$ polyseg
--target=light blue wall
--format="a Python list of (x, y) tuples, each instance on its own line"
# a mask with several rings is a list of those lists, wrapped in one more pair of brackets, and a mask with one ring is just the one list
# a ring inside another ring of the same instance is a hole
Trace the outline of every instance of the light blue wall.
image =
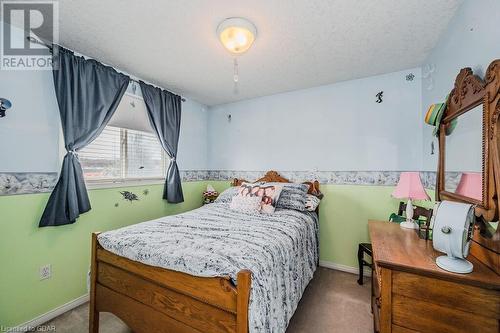
[[(0, 97), (7, 98), (13, 103), (13, 107), (7, 111), (6, 117), (0, 119), (0, 172), (59, 172), (61, 162), (60, 150), (65, 148), (60, 146), (60, 121), (56, 97), (54, 91), (52, 72), (47, 70), (11, 71), (0, 70)], [(178, 162), (180, 170), (207, 169), (207, 117), (206, 106), (188, 99), (183, 105), (180, 137), (179, 141)], [(22, 30), (13, 27), (15, 38), (23, 39)]]
[[(421, 168), (422, 137), (420, 68), (413, 68), (403, 71), (263, 97), (212, 107), (208, 111), (209, 157), (210, 169), (243, 170), (348, 170), (417, 170)], [(375, 95), (383, 90), (383, 103), (377, 104)], [(405, 75), (412, 73), (416, 76), (413, 81), (406, 81)], [(226, 118), (231, 114), (231, 122)]]
[[(0, 119), (0, 172), (52, 172), (58, 169), (59, 161), (59, 128), (60, 124), (51, 71), (43, 70), (35, 71), (13, 70), (0, 70), (0, 97), (9, 99), (13, 104), (12, 108), (8, 110), (5, 117)], [(16, 39), (23, 39), (22, 30), (13, 28), (13, 32)]]
[[(430, 84), (428, 79), (422, 79), (422, 120), (430, 104), (443, 101), (452, 88), (456, 76), (463, 67), (471, 67), (475, 74), (483, 78), (488, 65), (492, 60), (500, 58), (500, 0), (465, 0), (437, 45), (426, 60), (423, 68), (425, 73), (425, 65), (432, 64), (435, 68), (432, 78), (434, 82), (432, 89), (428, 89)], [(437, 142), (435, 140), (436, 154), (431, 155), (432, 127), (425, 125), (423, 131), (423, 170), (436, 171), (437, 159)]]
[(178, 152), (178, 165), (181, 170), (204, 170), (208, 169), (208, 159), (207, 128), (207, 108), (206, 106), (191, 100), (186, 100), (182, 105), (181, 129), (180, 134)]

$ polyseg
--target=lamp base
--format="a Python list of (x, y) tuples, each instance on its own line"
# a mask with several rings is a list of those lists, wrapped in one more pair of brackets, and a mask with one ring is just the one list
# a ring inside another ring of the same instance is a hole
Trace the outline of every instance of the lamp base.
[(400, 225), (401, 228), (410, 229), (417, 229), (419, 228), (418, 224), (412, 221), (403, 221), (405, 222), (401, 222)]
[(436, 262), (437, 266), (447, 271), (464, 274), (472, 272), (473, 268), (473, 264), (465, 259), (458, 258), (445, 255), (436, 258)]

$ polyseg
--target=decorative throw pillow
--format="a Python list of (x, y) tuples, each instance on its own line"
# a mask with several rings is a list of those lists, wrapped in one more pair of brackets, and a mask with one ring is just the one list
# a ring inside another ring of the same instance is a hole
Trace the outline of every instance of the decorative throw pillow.
[(217, 198), (214, 202), (217, 203), (230, 203), (233, 197), (237, 195), (238, 193), (239, 187), (230, 187), (222, 192)]
[(306, 210), (305, 206), (306, 198), (309, 187), (307, 184), (293, 183), (284, 183), (282, 192), (275, 208), (290, 209), (301, 211), (305, 211)]
[(282, 185), (263, 183), (250, 184), (248, 183), (244, 183), (239, 187), (238, 196), (247, 197), (257, 197), (261, 198), (261, 212), (270, 214), (274, 212), (276, 207), (276, 204), (280, 196), (280, 194), (283, 188)]
[(261, 204), (262, 198), (255, 196), (234, 196), (231, 201), (230, 205), (230, 209), (241, 212), (248, 213), (259, 213), (261, 209)]
[(306, 195), (305, 209), (308, 211), (315, 211), (319, 205), (321, 200), (321, 199), (313, 195), (309, 194)]

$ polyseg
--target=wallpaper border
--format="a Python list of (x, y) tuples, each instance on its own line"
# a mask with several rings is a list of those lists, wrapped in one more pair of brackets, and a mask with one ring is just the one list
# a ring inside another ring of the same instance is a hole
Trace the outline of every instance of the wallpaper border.
[(43, 172), (30, 172), (28, 173), (0, 173), (0, 195), (9, 195), (20, 194), (39, 193), (50, 192), (54, 187), (57, 181), (58, 174), (55, 172), (41, 173)]
[[(279, 174), (293, 182), (298, 182), (310, 180), (317, 180), (322, 184), (349, 185), (387, 186), (393, 186), (397, 184), (401, 171), (278, 171)], [(264, 175), (267, 171), (246, 171), (224, 170), (209, 170), (208, 180), (231, 180), (235, 178), (242, 178), (251, 181), (258, 179)], [(436, 172), (430, 171), (420, 171), (423, 186), (429, 189), (434, 189), (436, 180)], [(458, 174), (454, 177), (450, 177), (450, 181), (455, 178), (458, 178)]]
[[(317, 180), (322, 184), (351, 185), (380, 186), (392, 186), (396, 185), (401, 171), (277, 171), (283, 176), (295, 182), (310, 180)], [(58, 174), (54, 172), (45, 173), (35, 172), (33, 173), (0, 173), (0, 196), (7, 195), (38, 193), (50, 192), (54, 187), (57, 181)], [(200, 181), (227, 181), (237, 178), (242, 178), (251, 181), (255, 180), (263, 176), (266, 171), (210, 170), (185, 170), (180, 172), (181, 176), (183, 182)], [(420, 171), (421, 178), (425, 188), (433, 190), (435, 186), (436, 178), (436, 172), (432, 171)], [(446, 182), (454, 185), (458, 184), (460, 174), (456, 172), (446, 173)]]

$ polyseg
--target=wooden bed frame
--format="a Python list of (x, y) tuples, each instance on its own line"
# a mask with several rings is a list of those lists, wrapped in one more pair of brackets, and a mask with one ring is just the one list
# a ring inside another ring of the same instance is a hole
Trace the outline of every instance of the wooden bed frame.
[[(266, 173), (264, 177), (258, 179), (253, 182), (275, 182), (290, 183), (292, 182), (283, 177), (277, 172), (271, 170)], [(309, 185), (308, 193), (322, 198), (323, 196), (319, 188), (319, 183), (316, 179), (315, 181), (307, 181), (302, 183)], [(243, 182), (252, 183), (252, 182), (242, 179), (235, 178), (231, 183), (232, 186), (240, 186)]]
[[(91, 279), (89, 333), (99, 332), (99, 312), (111, 312), (126, 323), (136, 333), (175, 333), (198, 332), (203, 333), (225, 332), (248, 333), (248, 313), (251, 282), (251, 271), (243, 269), (237, 275), (237, 287), (232, 282), (230, 277), (199, 277), (180, 272), (147, 265), (114, 254), (101, 247), (97, 239), (98, 233), (92, 233)], [(290, 182), (273, 171), (257, 181), (280, 182)], [(310, 192), (315, 191), (320, 194), (318, 182), (310, 182)], [(236, 186), (239, 180), (235, 180), (232, 184)]]
[(198, 277), (175, 271), (143, 264), (114, 254), (104, 249), (98, 244), (97, 237), (98, 233), (93, 233), (92, 238), (92, 254), (89, 332), (97, 333), (99, 329), (99, 312), (110, 312), (121, 318), (135, 333), (146, 332), (174, 332), (178, 333), (191, 332), (225, 332), (248, 333), (248, 307), (251, 283), (251, 271), (241, 270), (237, 275), (238, 286), (234, 286), (229, 277)]

